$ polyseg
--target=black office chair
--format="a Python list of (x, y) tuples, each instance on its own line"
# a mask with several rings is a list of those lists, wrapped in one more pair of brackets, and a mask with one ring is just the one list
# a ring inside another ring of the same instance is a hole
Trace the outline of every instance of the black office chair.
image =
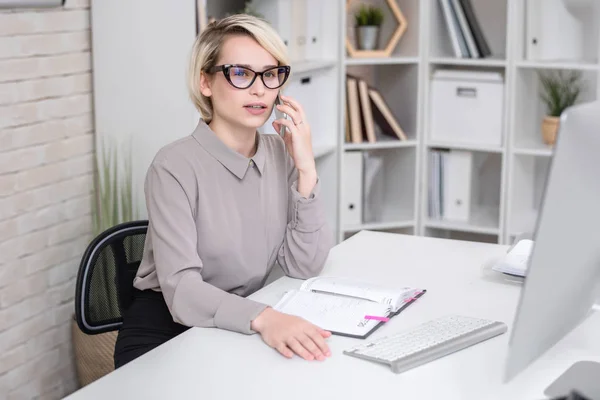
[(75, 304), (75, 317), (80, 330), (85, 333), (91, 335), (118, 330), (122, 324), (122, 315), (131, 303), (133, 291), (133, 280), (142, 258), (148, 224), (147, 219), (119, 224), (99, 234), (88, 246), (83, 256), (79, 267), (76, 285)]

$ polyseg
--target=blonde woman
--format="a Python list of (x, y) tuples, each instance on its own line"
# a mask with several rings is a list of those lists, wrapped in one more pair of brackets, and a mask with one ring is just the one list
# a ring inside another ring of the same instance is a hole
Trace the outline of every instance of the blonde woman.
[(270, 25), (250, 15), (234, 15), (212, 23), (197, 38), (191, 55), (189, 88), (191, 97), (202, 117), (193, 133), (159, 150), (148, 171), (145, 186), (149, 225), (143, 258), (134, 281), (134, 302), (126, 312), (115, 350), (115, 367), (121, 366), (181, 333), (192, 326), (220, 328), (245, 334), (260, 334), (264, 342), (288, 358), (297, 355), (308, 360), (323, 360), (331, 354), (325, 339), (332, 334), (298, 317), (284, 314), (246, 297), (261, 287), (276, 262), (288, 276), (307, 278), (320, 274), (334, 241), (326, 222), (311, 144), (311, 129), (301, 104), (291, 98), (282, 96), (283, 104), (277, 107), (291, 118), (272, 123), (276, 132), (285, 125), (285, 137), (259, 134), (257, 129), (267, 121), (273, 109), (276, 97), (290, 75), (285, 45)]

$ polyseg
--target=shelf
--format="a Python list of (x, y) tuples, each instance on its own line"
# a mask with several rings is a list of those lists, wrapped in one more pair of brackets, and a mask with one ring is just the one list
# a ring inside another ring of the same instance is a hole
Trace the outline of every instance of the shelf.
[(383, 230), (396, 229), (411, 228), (415, 226), (416, 224), (414, 220), (408, 220), (406, 221), (385, 222), (379, 223), (369, 223), (358, 225), (349, 226), (345, 227), (344, 232), (356, 232), (362, 230)]
[(516, 63), (516, 66), (520, 68), (535, 69), (544, 69), (567, 70), (594, 71), (600, 71), (600, 64), (589, 63), (583, 62), (548, 62), (526, 61), (520, 61)]
[(499, 217), (498, 219), (499, 210), (494, 208), (483, 208), (474, 211), (469, 221), (467, 222), (456, 221), (438, 220), (429, 218), (425, 223), (426, 227), (431, 228), (476, 233), (492, 235), (499, 235)]
[(426, 145), (430, 148), (454, 149), (459, 150), (463, 150), (483, 152), (494, 153), (502, 153), (504, 148), (493, 146), (488, 145), (470, 144), (453, 143), (437, 142), (431, 142)]
[(336, 64), (336, 60), (306, 60), (293, 64), (292, 68), (291, 73), (295, 75), (298, 74), (304, 74), (318, 70), (323, 69), (333, 68)]
[(370, 58), (345, 58), (345, 65), (391, 65), (414, 64), (419, 64), (419, 57), (403, 57), (392, 57)]
[(507, 63), (505, 59), (496, 58), (492, 58), (474, 59), (468, 58), (440, 57), (435, 57), (430, 60), (430, 64), (445, 65), (467, 66), (490, 67), (506, 67)]
[(336, 151), (336, 145), (330, 145), (326, 144), (324, 145), (318, 144), (313, 146), (313, 154), (315, 159), (320, 158), (332, 153)]
[(404, 141), (398, 140), (388, 140), (386, 141), (380, 141), (373, 143), (344, 143), (344, 150), (367, 150), (384, 149), (388, 149), (408, 147), (415, 147), (419, 143), (415, 140), (408, 140)]
[(525, 155), (547, 157), (552, 156), (554, 152), (553, 146), (547, 145), (540, 143), (523, 143), (525, 144), (520, 144), (513, 149), (513, 153), (519, 155)]

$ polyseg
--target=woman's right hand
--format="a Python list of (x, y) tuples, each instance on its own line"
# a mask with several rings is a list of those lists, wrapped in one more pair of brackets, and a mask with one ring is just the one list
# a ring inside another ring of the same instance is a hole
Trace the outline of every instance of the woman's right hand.
[(331, 355), (329, 348), (324, 339), (331, 337), (331, 333), (322, 329), (299, 317), (279, 312), (269, 307), (267, 308), (252, 321), (252, 329), (260, 334), (264, 342), (281, 353), (285, 357), (292, 358), (294, 353), (307, 360), (323, 360)]

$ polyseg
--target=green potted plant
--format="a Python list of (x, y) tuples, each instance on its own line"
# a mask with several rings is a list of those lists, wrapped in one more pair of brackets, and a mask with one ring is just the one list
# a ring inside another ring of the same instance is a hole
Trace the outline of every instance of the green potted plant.
[(370, 5), (362, 4), (355, 14), (355, 25), (358, 48), (361, 50), (376, 50), (379, 46), (380, 28), (384, 20), (384, 15), (382, 9), (379, 7)]
[(581, 92), (582, 88), (581, 71), (575, 71), (565, 72), (563, 71), (547, 72), (538, 74), (541, 85), (541, 91), (540, 96), (546, 108), (546, 115), (542, 122), (542, 134), (544, 143), (551, 145), (555, 143), (559, 125), (560, 117), (563, 111), (575, 104)]

